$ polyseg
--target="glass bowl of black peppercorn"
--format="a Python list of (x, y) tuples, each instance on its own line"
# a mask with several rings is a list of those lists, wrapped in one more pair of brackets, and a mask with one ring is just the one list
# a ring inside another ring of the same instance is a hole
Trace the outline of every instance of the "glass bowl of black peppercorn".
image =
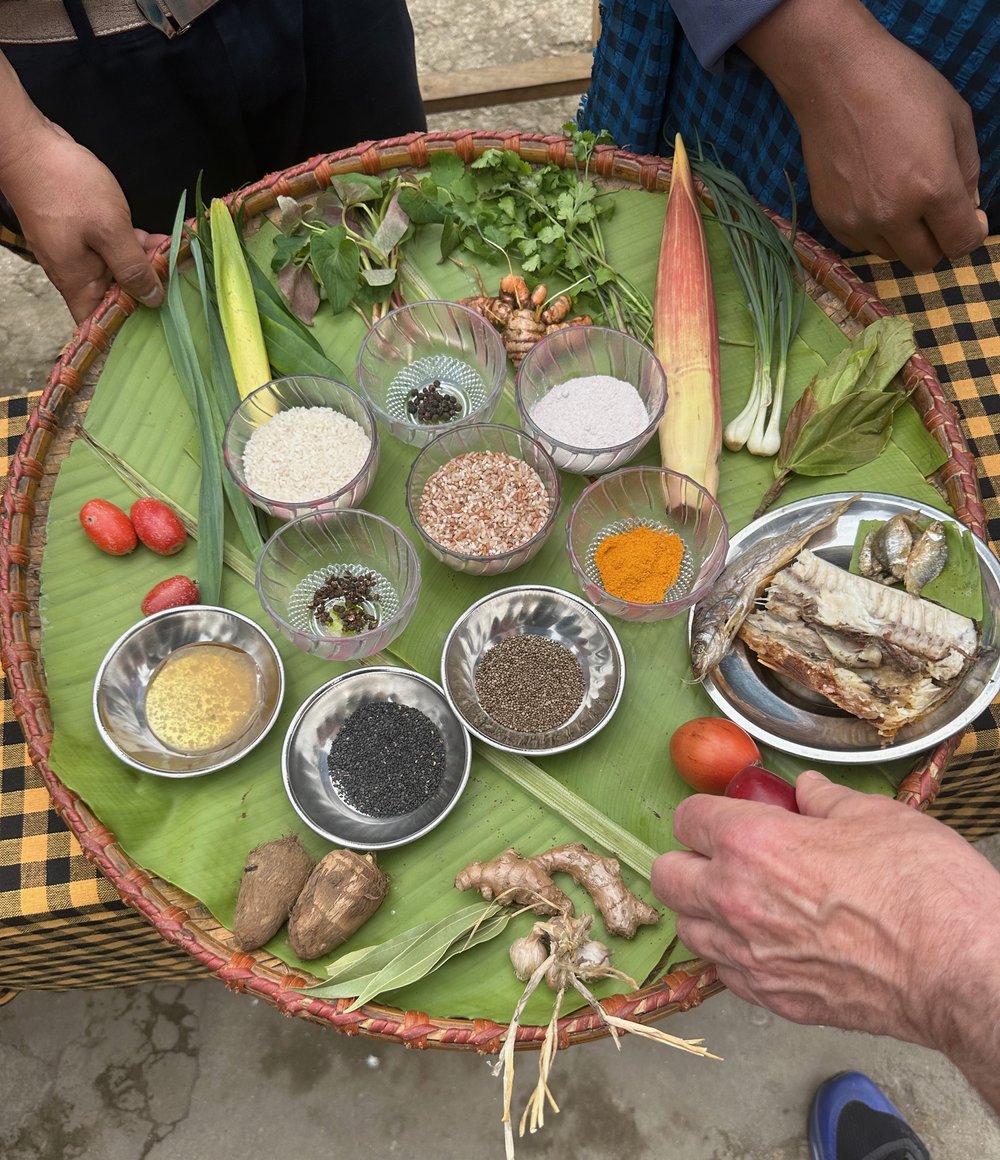
[(380, 850), (409, 843), (432, 830), (452, 811), (467, 785), (471, 763), (471, 741), (462, 723), (448, 703), (441, 687), (421, 674), (400, 668), (371, 666), (357, 669), (335, 678), (312, 694), (298, 710), (287, 731), (282, 753), (282, 777), (291, 805), (307, 825), (331, 842), (357, 849)]
[(283, 635), (304, 652), (329, 660), (346, 661), (367, 657), (386, 646), (404, 630), (414, 612), (420, 587), (420, 566), (416, 551), (398, 527), (381, 517), (357, 508), (307, 514), (285, 524), (265, 543), (257, 563), (256, 585), (261, 604)]
[(421, 447), (445, 430), (471, 422), (487, 422), (499, 405), (507, 368), (506, 352), (499, 334), (487, 320), (460, 303), (433, 300), (414, 303), (390, 311), (372, 327), (360, 347), (356, 367), (356, 382), (381, 421), (399, 440)]
[(584, 600), (562, 589), (541, 585), (522, 585), (499, 590), (474, 603), (455, 623), (444, 644), (441, 665), (442, 683), (449, 702), (472, 734), (497, 749), (530, 756), (563, 752), (585, 743), (609, 723), (617, 709), (625, 687), (625, 659), (619, 639), (607, 619)]

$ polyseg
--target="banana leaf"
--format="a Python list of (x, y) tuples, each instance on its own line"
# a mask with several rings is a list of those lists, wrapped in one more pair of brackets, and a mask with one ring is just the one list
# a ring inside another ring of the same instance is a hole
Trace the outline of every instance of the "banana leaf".
[[(91, 448), (78, 439), (61, 469), (51, 506), (42, 578), (43, 656), (55, 729), (50, 761), (55, 774), (80, 795), (137, 863), (200, 899), (222, 923), (231, 923), (243, 858), (253, 846), (294, 830), (317, 858), (330, 847), (299, 821), (285, 797), (280, 774), (281, 741), (295, 709), (314, 689), (346, 667), (303, 655), (273, 631), (251, 585), (226, 568), (221, 600), (271, 630), (286, 665), (287, 688), (283, 712), (266, 742), (237, 764), (207, 777), (174, 782), (146, 776), (118, 762), (102, 745), (91, 715), (92, 684), (99, 662), (116, 637), (139, 618), (139, 596), (165, 575), (194, 569), (194, 546), (168, 561), (142, 550), (120, 559), (101, 554), (80, 531), (76, 513), (86, 500), (98, 495), (125, 505), (133, 496)], [(542, 767), (655, 850), (672, 848), (672, 810), (689, 791), (671, 771), (667, 737), (683, 720), (716, 712), (701, 688), (686, 679), (686, 617), (655, 624), (616, 623), (627, 661), (626, 692), (614, 721), (586, 746), (540, 761)], [(425, 838), (379, 857), (393, 884), (382, 909), (333, 957), (384, 941), (399, 931), (443, 917), (476, 900), (453, 890), (453, 877), (469, 860), (490, 858), (510, 845), (529, 855), (557, 843), (588, 840), (561, 817), (506, 779), (486, 746), (477, 748), (468, 790), (450, 818)], [(197, 464), (182, 451), (195, 433), (154, 314), (141, 308), (125, 325), (112, 345), (85, 422), (94, 436), (182, 506), (196, 511)], [(419, 548), (424, 579), (416, 615), (391, 650), (396, 661), (438, 679), (442, 642), (459, 613), (485, 593), (513, 583), (540, 582), (576, 590), (562, 541), (565, 517), (586, 481), (564, 475), (563, 506), (555, 530), (538, 557), (513, 574), (478, 579), (451, 571)], [(509, 966), (506, 946), (532, 922), (527, 914), (512, 921), (505, 935), (456, 956), (436, 973), (391, 995), (394, 1005), (437, 1015), (509, 1020), (522, 989)], [(708, 223), (720, 323), (725, 420), (742, 409), (752, 372), (751, 328), (724, 238)], [(615, 191), (616, 212), (605, 228), (609, 257), (651, 296), (665, 199), (661, 193)], [(943, 505), (904, 453), (891, 444), (875, 463), (831, 480), (794, 479), (787, 488), (786, 501), (830, 490), (880, 490)], [(810, 301), (789, 355), (788, 409), (817, 370), (846, 344), (840, 330)], [(771, 478), (771, 461), (725, 452), (719, 494), (733, 532), (745, 525)], [(415, 451), (383, 433), (383, 455), (377, 479), (364, 505), (410, 531), (402, 484)], [(438, 262), (437, 227), (426, 227), (407, 252), (437, 295), (455, 299), (477, 292), (471, 270)], [(670, 913), (656, 927), (645, 927), (632, 942), (611, 938), (618, 968), (642, 981), (656, 968), (675, 933)], [(352, 369), (365, 325), (350, 313), (334, 318), (321, 310), (314, 331), (329, 357)], [(830, 767), (825, 772), (860, 789), (889, 793), (907, 767), (889, 763), (861, 768)], [(299, 965), (282, 933), (268, 947), (284, 961), (324, 977), (324, 960)], [(547, 1022), (551, 998), (537, 992), (525, 1014), (525, 1022)], [(266, 226), (249, 243), (266, 270), (272, 231)], [(497, 419), (517, 425), (510, 380)], [(802, 763), (765, 751), (767, 765), (790, 774)], [(652, 901), (647, 882), (627, 871), (628, 884)], [(588, 898), (566, 882), (580, 912), (593, 910)], [(487, 286), (506, 271), (482, 265)], [(655, 440), (638, 462), (656, 463)]]

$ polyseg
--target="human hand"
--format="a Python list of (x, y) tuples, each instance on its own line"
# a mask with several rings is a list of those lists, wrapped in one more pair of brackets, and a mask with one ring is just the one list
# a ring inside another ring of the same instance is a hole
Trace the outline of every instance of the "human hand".
[(113, 279), (144, 305), (157, 306), (163, 301), (163, 290), (148, 258), (164, 236), (134, 229), (126, 200), (115, 178), (101, 161), (52, 123), (40, 118), (37, 129), (16, 163), (8, 162), (2, 175), (2, 188), (20, 223), (28, 244), (45, 272), (62, 295), (77, 323), (94, 311)]
[[(976, 967), (997, 955), (996, 917), (1000, 912), (1000, 875), (975, 849), (948, 827), (884, 796), (858, 793), (811, 772), (800, 775), (796, 787), (800, 815), (756, 803), (697, 794), (681, 803), (674, 817), (674, 834), (689, 850), (662, 854), (653, 865), (653, 893), (677, 913), (677, 934), (689, 949), (717, 964), (720, 978), (738, 995), (794, 1021), (886, 1033), (956, 1054), (956, 1042), (970, 1038), (964, 1021), (981, 1019), (981, 996), (966, 1005), (955, 988), (940, 994), (956, 948), (965, 948)], [(961, 961), (955, 969), (975, 977)]]
[(979, 154), (970, 108), (948, 81), (929, 63), (889, 33), (856, 0), (786, 0), (741, 44), (774, 82), (798, 124), (814, 210), (832, 234), (849, 249), (901, 260), (913, 270), (930, 270), (942, 257), (959, 258), (981, 244), (989, 230), (986, 216), (978, 207)]

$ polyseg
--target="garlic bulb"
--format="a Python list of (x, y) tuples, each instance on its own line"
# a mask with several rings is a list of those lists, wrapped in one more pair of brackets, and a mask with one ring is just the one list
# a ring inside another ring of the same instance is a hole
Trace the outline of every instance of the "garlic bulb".
[(530, 979), (534, 972), (546, 962), (549, 957), (549, 949), (543, 932), (539, 931), (537, 923), (534, 929), (527, 935), (514, 941), (510, 946), (509, 955), (517, 978), (524, 982)]

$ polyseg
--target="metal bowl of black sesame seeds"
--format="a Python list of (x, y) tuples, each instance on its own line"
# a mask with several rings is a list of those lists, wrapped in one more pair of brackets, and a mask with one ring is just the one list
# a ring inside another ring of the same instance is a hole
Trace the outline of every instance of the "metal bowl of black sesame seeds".
[(319, 688), (300, 706), (287, 731), (282, 752), (282, 777), (291, 805), (306, 824), (334, 844), (364, 850), (386, 849), (412, 842), (434, 829), (453, 809), (467, 785), (471, 762), (471, 743), (468, 733), (439, 685), (418, 673), (401, 668), (372, 666), (351, 670)]
[(442, 682), (448, 701), (472, 735), (503, 751), (536, 756), (564, 751), (583, 744), (608, 724), (620, 703), (625, 681), (625, 660), (618, 637), (608, 620), (591, 605), (570, 593), (554, 587), (525, 585), (502, 589), (476, 602), (460, 617), (447, 636), (442, 655)]

